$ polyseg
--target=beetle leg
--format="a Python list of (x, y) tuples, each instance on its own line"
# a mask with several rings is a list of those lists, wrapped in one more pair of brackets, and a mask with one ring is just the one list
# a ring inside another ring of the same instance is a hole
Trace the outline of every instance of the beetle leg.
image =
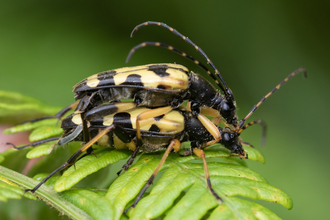
[(126, 213), (130, 208), (134, 208), (141, 199), (143, 195), (148, 188), (152, 183), (155, 177), (162, 166), (167, 158), (170, 152), (174, 149), (175, 152), (179, 151), (181, 146), (181, 143), (176, 139), (175, 139), (171, 141), (164, 154), (161, 160), (156, 168), (152, 174), (147, 181), (147, 182), (139, 193), (133, 204), (126, 209), (125, 212)]
[(46, 116), (34, 119), (27, 121), (25, 121), (18, 124), (23, 124), (30, 123), (43, 120), (45, 119), (49, 119), (56, 118), (59, 120), (69, 111), (75, 109), (78, 105), (79, 101), (76, 102), (66, 107), (61, 110), (56, 114), (52, 116)]
[(218, 113), (220, 112), (214, 109), (209, 107), (204, 106), (202, 107), (201, 108), (200, 113), (211, 117), (221, 117), (220, 113)]
[(249, 143), (244, 141), (241, 139), (240, 143), (241, 141), (241, 144), (254, 148), (254, 146), (253, 145)]
[(209, 146), (213, 144), (218, 143), (221, 139), (221, 135), (217, 127), (207, 118), (203, 115), (200, 114), (197, 116), (199, 120), (207, 130), (214, 138), (214, 140), (206, 143), (206, 146)]
[(53, 141), (60, 139), (60, 137), (52, 137), (54, 138), (50, 138), (34, 142), (30, 144), (19, 147), (15, 147), (17, 146), (12, 143), (7, 142), (6, 144), (8, 145), (12, 145), (14, 149), (21, 150), (31, 146), (31, 147), (35, 147), (44, 143), (50, 142)]
[(137, 147), (130, 158), (117, 174), (118, 176), (124, 168), (125, 172), (133, 162), (136, 156), (139, 151), (140, 147), (142, 147), (141, 132), (140, 125), (140, 121), (145, 120), (150, 118), (159, 116), (163, 114), (165, 114), (172, 110), (172, 107), (170, 106), (166, 106), (168, 107), (159, 108), (148, 110), (138, 115), (136, 121), (137, 143)]
[(122, 127), (114, 124), (112, 124), (104, 129), (100, 132), (92, 139), (70, 157), (67, 162), (66, 162), (61, 166), (55, 170), (41, 181), (41, 182), (32, 189), (28, 189), (24, 192), (30, 191), (33, 193), (43, 184), (51, 177), (56, 173), (70, 166), (74, 165), (74, 164), (85, 151), (88, 155), (89, 154), (93, 151), (92, 150), (91, 146), (98, 141), (101, 137), (105, 135), (109, 132), (112, 131), (125, 143), (129, 144), (133, 143), (135, 145), (133, 141), (125, 131)]
[(134, 162), (134, 160), (139, 152), (140, 146), (138, 145), (129, 159), (117, 173), (118, 177), (124, 169), (126, 172), (127, 170), (132, 163)]
[(202, 158), (203, 162), (205, 177), (206, 182), (209, 189), (213, 196), (219, 201), (223, 202), (223, 199), (216, 193), (212, 187), (211, 183), (210, 178), (209, 172), (207, 164), (205, 157), (205, 153), (202, 149), (194, 148), (193, 150), (194, 154), (201, 158)]

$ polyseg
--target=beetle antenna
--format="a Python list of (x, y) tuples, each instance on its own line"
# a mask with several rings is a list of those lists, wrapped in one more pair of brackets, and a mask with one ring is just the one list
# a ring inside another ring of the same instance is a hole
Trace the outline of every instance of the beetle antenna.
[[(131, 37), (133, 37), (136, 31), (140, 29), (142, 27), (150, 25), (155, 25), (163, 27), (167, 29), (173, 33), (181, 38), (189, 44), (193, 46), (199, 53), (203, 55), (207, 62), (207, 64), (209, 64), (215, 72), (214, 74), (219, 78), (223, 86), (224, 87), (220, 87), (221, 89), (224, 88), (223, 91), (228, 101), (233, 101), (233, 96), (222, 77), (220, 73), (217, 69), (213, 63), (208, 57), (204, 51), (194, 43), (187, 37), (183, 35), (175, 29), (165, 24), (166, 23), (151, 21), (147, 21), (136, 26), (131, 33)], [(215, 82), (218, 86), (219, 83), (216, 79)]]
[(261, 146), (264, 147), (266, 142), (266, 136), (267, 130), (267, 126), (265, 122), (259, 119), (259, 120), (252, 121), (245, 125), (237, 132), (238, 134), (238, 135), (244, 130), (252, 125), (256, 124), (260, 124), (262, 127), (262, 133)]
[(239, 123), (239, 128), (242, 128), (246, 120), (247, 119), (251, 116), (264, 101), (271, 95), (276, 91), (285, 83), (291, 78), (301, 72), (305, 73), (304, 74), (304, 77), (307, 78), (307, 73), (305, 69), (303, 68), (299, 68), (290, 74), (275, 87), (268, 93), (255, 105), (254, 106), (251, 110)]
[(137, 50), (144, 47), (149, 46), (163, 47), (167, 49), (175, 52), (181, 55), (182, 56), (187, 58), (194, 62), (197, 65), (204, 69), (208, 75), (212, 78), (222, 91), (225, 91), (222, 85), (222, 84), (219, 83), (216, 78), (206, 66), (202, 63), (186, 53), (170, 45), (165, 44), (160, 42), (144, 42), (132, 48), (129, 53), (126, 59), (126, 63), (128, 63), (133, 54)]

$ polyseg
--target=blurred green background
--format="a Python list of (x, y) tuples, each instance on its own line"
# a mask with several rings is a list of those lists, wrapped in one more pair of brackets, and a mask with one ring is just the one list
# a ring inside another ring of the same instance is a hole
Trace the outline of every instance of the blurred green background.
[(265, 102), (249, 120), (262, 118), (267, 122), (268, 132), (266, 148), (260, 149), (260, 127), (248, 129), (243, 135), (244, 140), (250, 142), (263, 153), (267, 161), (265, 165), (251, 162), (249, 166), (266, 177), (269, 182), (291, 196), (294, 202), (294, 208), (289, 211), (279, 205), (266, 202), (260, 202), (284, 219), (327, 219), (329, 215), (329, 147), (328, 128), (329, 122), (330, 42), (330, 1), (255, 1), (119, 1), (63, 1), (49, 2), (33, 0), (35, 1), (0, 1), (0, 89), (19, 92), (39, 99), (49, 104), (65, 106), (73, 102), (72, 86), (87, 76), (106, 70), (121, 67), (163, 62), (180, 63), (199, 73), (204, 71), (189, 61), (163, 48), (143, 48), (134, 55), (129, 64), (124, 63), (126, 56), (132, 47), (144, 41), (159, 41), (173, 45), (203, 61), (202, 57), (193, 48), (165, 29), (153, 26), (142, 28), (132, 40), (129, 35), (134, 26), (148, 20), (164, 22), (186, 35), (205, 51), (215, 64), (234, 93), (238, 106), (239, 117), (243, 118), (260, 99), (291, 72), (300, 67), (305, 67), (309, 74), (306, 80), (301, 74), (293, 78)]

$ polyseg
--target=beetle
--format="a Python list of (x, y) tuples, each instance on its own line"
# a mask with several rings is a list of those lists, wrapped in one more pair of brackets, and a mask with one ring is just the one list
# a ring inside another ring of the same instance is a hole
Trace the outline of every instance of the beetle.
[[(69, 142), (73, 140), (80, 134), (83, 124), (88, 121), (97, 118), (102, 118), (103, 115), (112, 113), (131, 108), (138, 106), (136, 103), (132, 103), (129, 105), (125, 104), (124, 103), (125, 107), (119, 106), (123, 104), (117, 103), (118, 104), (106, 105), (102, 105), (89, 111), (86, 116), (81, 116), (82, 111), (75, 111), (72, 115), (63, 120), (62, 128), (66, 131), (66, 129), (70, 127), (71, 129), (75, 128), (75, 131), (69, 131), (70, 135), (67, 134), (67, 132), (64, 132), (67, 136), (62, 137), (63, 140), (58, 143), (60, 144), (64, 144)], [(239, 123), (239, 129), (233, 128), (234, 132), (241, 132), (244, 126), (245, 122), (257, 109), (267, 98), (277, 90), (286, 82), (291, 78), (301, 72), (303, 72), (306, 79), (307, 73), (304, 68), (299, 68), (290, 74), (262, 98)], [(149, 109), (148, 115), (152, 115), (156, 117), (171, 111), (173, 107), (169, 106), (153, 109)], [(17, 149), (22, 149), (31, 146), (37, 146), (41, 144), (46, 142), (46, 140), (41, 140), (18, 148), (12, 143), (6, 143), (12, 145)], [(214, 130), (215, 125), (210, 123), (208, 119), (203, 120), (203, 124), (208, 131)], [(82, 105), (83, 102), (77, 102), (61, 111), (62, 112), (66, 111), (73, 106), (76, 106), (79, 110), (79, 105)], [(262, 137), (262, 145), (264, 145), (265, 139), (264, 134)], [(48, 141), (57, 140), (61, 138), (59, 137), (47, 140)], [(195, 117), (199, 118), (206, 118), (200, 114)], [(139, 137), (140, 130), (141, 129), (137, 128), (137, 136)], [(143, 117), (139, 116), (137, 120), (143, 120)], [(84, 141), (91, 139), (89, 138), (84, 138)], [(125, 69), (131, 69), (129, 68), (122, 68)]]
[[(199, 99), (198, 104), (202, 103), (206, 106), (223, 106), (224, 111), (220, 110), (224, 116), (229, 108), (223, 96), (207, 81), (198, 75), (193, 73), (189, 73), (187, 68), (178, 64), (151, 64), (134, 67), (127, 67), (105, 72), (91, 76), (79, 83), (75, 87), (76, 97), (79, 101), (67, 107), (53, 117), (61, 118), (70, 109), (76, 108), (75, 112), (80, 113), (73, 119), (78, 120), (77, 117), (84, 118), (84, 114), (94, 106), (100, 106), (103, 102), (108, 102), (112, 103), (117, 102), (121, 99), (133, 99), (137, 106), (157, 107), (164, 106), (162, 114), (165, 114), (175, 108), (182, 104), (183, 100), (187, 99), (191, 101)], [(86, 125), (83, 125), (85, 143), (89, 140)], [(82, 123), (87, 120), (79, 118)], [(106, 109), (108, 105), (101, 107)], [(219, 113), (213, 116), (219, 117)], [(192, 110), (195, 106), (193, 101)], [(209, 108), (203, 107), (203, 109), (211, 109)], [(49, 118), (44, 116), (42, 119)], [(193, 112), (197, 115), (200, 113)], [(38, 119), (31, 121), (37, 121)]]
[[(208, 119), (202, 113), (196, 116), (192, 112), (185, 109), (174, 109), (170, 106), (156, 108), (152, 109), (144, 107), (136, 107), (136, 103), (114, 103), (98, 106), (84, 113), (83, 121), (80, 112), (75, 112), (62, 121), (62, 128), (68, 127), (70, 132), (65, 132), (65, 142), (81, 138), (82, 126), (83, 122), (88, 125), (89, 129), (101, 128), (101, 132), (95, 133), (90, 132), (92, 139), (70, 157), (68, 161), (45, 178), (35, 188), (27, 190), (34, 192), (55, 173), (72, 165), (86, 151), (87, 154), (92, 152), (91, 146), (107, 134), (110, 133), (113, 138), (108, 138), (106, 142), (110, 143), (114, 143), (114, 135), (120, 141), (134, 152), (122, 169), (126, 169), (132, 164), (134, 159), (139, 151), (150, 152), (158, 151), (166, 147), (166, 150), (160, 163), (139, 194), (137, 198), (131, 207), (135, 207), (150, 184), (152, 183), (155, 176), (169, 154), (171, 150), (178, 151), (180, 148), (180, 143), (186, 141), (191, 141), (191, 147), (190, 153), (194, 153), (203, 160), (206, 182), (210, 191), (218, 201), (222, 201), (221, 197), (213, 190), (209, 177), (207, 165), (205, 158), (204, 148), (216, 143), (220, 143), (232, 152), (243, 158), (247, 156), (241, 144), (252, 146), (241, 140), (239, 136), (243, 130), (252, 125), (257, 123), (263, 126), (263, 138), (266, 131), (266, 125), (260, 120), (252, 121), (245, 125), (245, 122), (268, 96), (275, 91), (289, 79), (301, 71), (307, 76), (304, 69), (299, 68), (288, 76), (259, 101), (245, 117), (239, 122), (239, 131), (228, 127), (224, 128), (217, 126)], [(162, 124), (164, 118), (167, 122)]]
[[(161, 115), (155, 117), (153, 109), (145, 107), (134, 107), (135, 103), (111, 103), (105, 108), (102, 106), (98, 106), (89, 111), (85, 115), (92, 139), (70, 157), (69, 160), (45, 178), (35, 187), (26, 191), (34, 192), (55, 173), (72, 165), (81, 157), (84, 152), (91, 153), (91, 146), (96, 142), (103, 146), (118, 145), (124, 145), (134, 152), (131, 157), (123, 167), (126, 170), (132, 163), (138, 152), (142, 151), (147, 153), (160, 151), (166, 149), (162, 159), (153, 174), (149, 179), (146, 185), (137, 198), (142, 196), (147, 188), (152, 182), (158, 171), (171, 151), (179, 152), (181, 142), (189, 141), (191, 145), (190, 153), (194, 153), (199, 157), (203, 159), (206, 181), (211, 192), (217, 200), (222, 201), (221, 197), (212, 188), (203, 149), (215, 143), (220, 143), (225, 147), (230, 150), (232, 154), (244, 158), (248, 157), (242, 146), (243, 143), (239, 136), (242, 131), (252, 124), (258, 123), (264, 126), (263, 122), (259, 120), (251, 122), (246, 125), (238, 132), (234, 131), (228, 127), (224, 128), (216, 126), (201, 114), (197, 117), (183, 107), (178, 108)], [(75, 140), (82, 141), (82, 129), (77, 129), (82, 123), (74, 113), (65, 118), (62, 122), (62, 128), (65, 130), (63, 138), (69, 137), (70, 141)], [(109, 116), (109, 109), (114, 110)], [(137, 205), (138, 200), (133, 204)], [(139, 116), (143, 116), (139, 121)], [(78, 130), (78, 135), (74, 133)], [(120, 108), (120, 111), (115, 111)]]

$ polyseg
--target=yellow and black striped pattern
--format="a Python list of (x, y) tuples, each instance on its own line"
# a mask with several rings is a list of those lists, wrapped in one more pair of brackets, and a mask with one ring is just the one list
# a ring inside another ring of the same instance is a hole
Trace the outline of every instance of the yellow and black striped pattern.
[(148, 89), (155, 90), (160, 90), (168, 92), (180, 92), (187, 89), (189, 85), (188, 78), (188, 69), (182, 65), (176, 64), (168, 64), (164, 63), (162, 64), (151, 64), (133, 67), (126, 67), (112, 70), (96, 74), (89, 77), (74, 86), (74, 92), (78, 92), (82, 91), (93, 90), (101, 88), (120, 87), (135, 87)]
[[(180, 133), (184, 130), (184, 118), (177, 110), (173, 110), (168, 113), (164, 115), (158, 117), (146, 119), (139, 122), (141, 131), (155, 131), (162, 135), (172, 135)], [(129, 114), (129, 118), (132, 128), (136, 130), (136, 119), (138, 115), (150, 109), (143, 107), (139, 107), (137, 108), (131, 109), (120, 113), (120, 114), (125, 113)], [(120, 116), (116, 113), (107, 116), (103, 118), (103, 125), (108, 126), (112, 125), (116, 119), (115, 118)]]

